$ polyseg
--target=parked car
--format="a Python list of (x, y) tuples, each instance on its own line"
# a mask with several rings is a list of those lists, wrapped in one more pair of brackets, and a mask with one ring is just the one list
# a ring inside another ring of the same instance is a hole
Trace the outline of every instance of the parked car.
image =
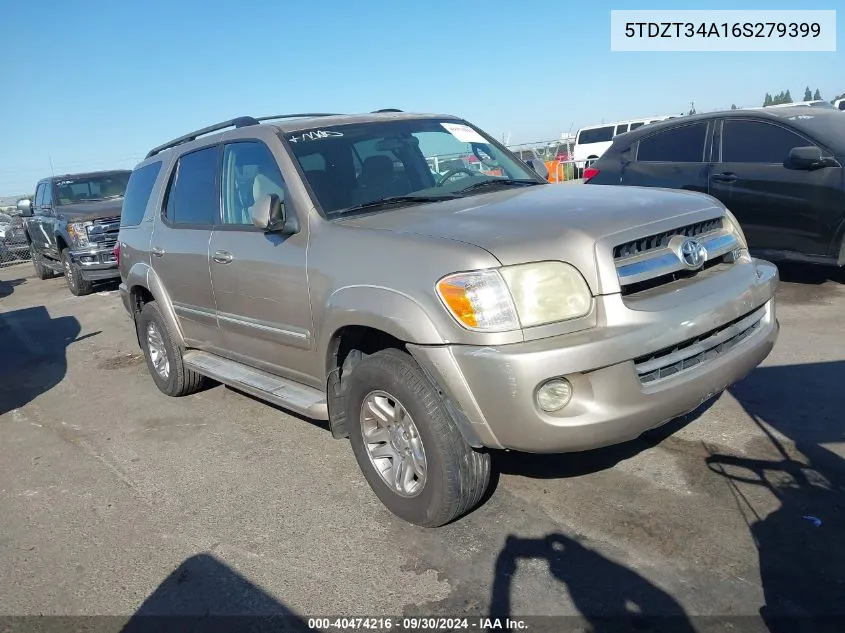
[(21, 217), (16, 215), (12, 216), (4, 213), (0, 213), (0, 264), (12, 262), (28, 257), (29, 249), (25, 236)]
[(791, 260), (838, 266), (845, 265), (845, 186), (842, 164), (845, 159), (845, 120), (838, 110), (820, 108), (795, 107), (710, 113), (652, 125), (617, 138), (604, 156), (584, 173), (588, 185), (646, 186), (686, 190), (708, 194), (723, 203), (738, 218), (753, 254), (775, 261)]
[[(211, 378), (310, 418), (327, 420), (334, 438), (347, 438), (365, 478), (385, 506), (402, 519), (424, 526), (441, 526), (475, 507), (489, 484), (491, 451), (503, 449), (540, 453), (579, 451), (622, 442), (694, 409), (755, 368), (770, 353), (779, 332), (774, 299), (779, 277), (774, 265), (748, 257), (742, 230), (722, 204), (703, 195), (648, 189), (551, 185), (481, 129), (455, 116), (396, 112), (352, 115), (295, 115), (234, 119), (193, 132), (153, 149), (131, 174), (122, 211), (118, 248), (120, 292), (155, 386), (170, 397), (196, 393)], [(462, 178), (434, 178), (425, 159), (464, 151), (467, 145), (493, 159), (504, 175), (492, 176), (456, 167)]]
[(119, 278), (114, 250), (119, 228), (120, 213), (124, 194), (131, 170), (113, 170), (49, 177), (38, 182), (34, 199), (23, 199), (17, 203), (25, 222), (24, 230), (36, 274), (42, 280), (61, 273), (65, 274), (69, 290), (78, 297), (92, 292), (94, 282)]

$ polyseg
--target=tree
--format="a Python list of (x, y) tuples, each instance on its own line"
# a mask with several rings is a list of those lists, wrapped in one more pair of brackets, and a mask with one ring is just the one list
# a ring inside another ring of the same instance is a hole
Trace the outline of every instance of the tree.
[(813, 100), (822, 100), (822, 97), (820, 92), (818, 88), (817, 88), (813, 96)]
[(694, 115), (696, 114), (696, 110), (694, 105), (694, 101), (690, 101), (691, 107), (688, 113), (688, 115)]
[(804, 97), (803, 101), (809, 101), (813, 99), (813, 95), (808, 85), (805, 89)]
[(734, 104), (731, 105), (731, 110), (736, 110), (738, 109), (736, 105)]
[(767, 92), (765, 96), (763, 106), (765, 107), (769, 106), (774, 105), (772, 96), (771, 94)]
[(792, 98), (789, 90), (787, 90), (784, 96), (784, 100), (783, 103), (793, 103), (793, 99)]

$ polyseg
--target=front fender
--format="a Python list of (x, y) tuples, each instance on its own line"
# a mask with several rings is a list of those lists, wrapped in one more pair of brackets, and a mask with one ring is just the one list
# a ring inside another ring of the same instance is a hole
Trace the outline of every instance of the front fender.
[(330, 295), (325, 305), (324, 319), (320, 331), (320, 349), (327, 349), (329, 342), (337, 331), (346, 326), (364, 326), (380, 330), (404, 342), (426, 345), (442, 344), (445, 342), (438, 329), (425, 309), (413, 298), (403, 293), (383, 287), (364, 285), (342, 287)]
[(184, 336), (169, 296), (166, 292), (160, 279), (150, 265), (144, 262), (137, 262), (130, 268), (125, 277), (124, 283), (130, 294), (137, 288), (145, 288), (153, 297), (176, 338), (176, 342), (180, 347), (185, 348)]

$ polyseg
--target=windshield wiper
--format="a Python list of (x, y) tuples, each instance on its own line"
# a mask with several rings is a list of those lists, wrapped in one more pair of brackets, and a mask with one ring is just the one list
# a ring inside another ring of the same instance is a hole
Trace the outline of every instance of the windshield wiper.
[(486, 188), (498, 186), (527, 186), (544, 184), (535, 180), (525, 179), (494, 178), (469, 185), (468, 186), (458, 190), (457, 193), (462, 194)]
[(456, 194), (442, 194), (438, 195), (412, 195), (390, 196), (352, 206), (333, 212), (341, 215), (350, 212), (404, 204), (419, 203), (436, 202), (458, 198)]

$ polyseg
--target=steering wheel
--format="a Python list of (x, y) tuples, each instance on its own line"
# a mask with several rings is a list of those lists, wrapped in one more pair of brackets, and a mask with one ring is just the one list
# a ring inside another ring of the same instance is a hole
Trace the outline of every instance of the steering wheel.
[(474, 177), (475, 173), (468, 169), (469, 168), (461, 168), (449, 169), (436, 183), (435, 187), (440, 187), (444, 185), (448, 179), (461, 172), (466, 173), (469, 177)]

